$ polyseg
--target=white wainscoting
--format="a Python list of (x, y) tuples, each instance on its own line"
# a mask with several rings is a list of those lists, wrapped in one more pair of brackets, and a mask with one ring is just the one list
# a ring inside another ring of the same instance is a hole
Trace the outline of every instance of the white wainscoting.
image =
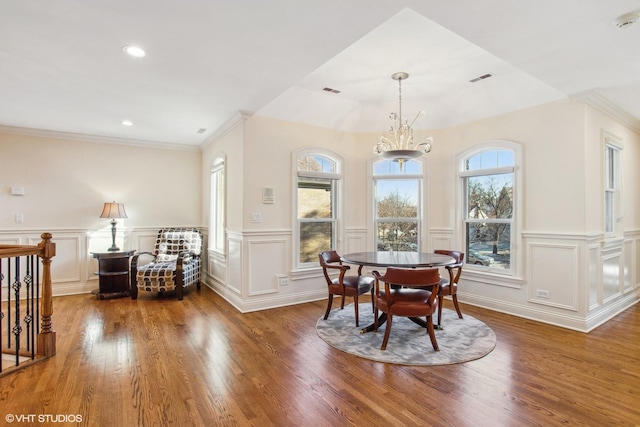
[(205, 283), (241, 312), (248, 312), (313, 301), (327, 298), (326, 285), (320, 267), (293, 271), (292, 240), (292, 230), (284, 229), (282, 230), (265, 230), (240, 232), (227, 230), (227, 245), (229, 250), (226, 261), (227, 272), (217, 272), (215, 276), (209, 275)]
[(344, 246), (343, 254), (351, 253), (362, 252), (367, 250), (367, 229), (362, 227), (363, 228), (346, 228), (345, 232), (346, 236), (345, 239), (346, 241)]
[(459, 299), (464, 302), (531, 319), (585, 332), (590, 331), (640, 300), (640, 286), (637, 279), (638, 259), (637, 252), (639, 233), (633, 231), (617, 242), (604, 242), (603, 236), (595, 234), (575, 234), (524, 232), (522, 242), (524, 253), (523, 259), (525, 276), (518, 288), (518, 279), (489, 274), (481, 275), (475, 272), (463, 272), (459, 290)]
[[(98, 287), (98, 279), (95, 273), (98, 269), (97, 260), (92, 256), (92, 252), (106, 252), (111, 245), (111, 234), (110, 229), (99, 230), (77, 229), (50, 229), (46, 230), (0, 230), (0, 244), (13, 244), (36, 245), (41, 242), (41, 233), (48, 232), (52, 234), (52, 240), (56, 245), (56, 254), (51, 263), (52, 287), (53, 295), (58, 296), (88, 293)], [(118, 227), (116, 245), (122, 249), (153, 252), (157, 233), (161, 227), (145, 228), (134, 228)]]
[(465, 251), (463, 249), (454, 247), (454, 230), (447, 228), (430, 228), (428, 236), (429, 236), (428, 247), (425, 251), (430, 252), (441, 249), (444, 250), (457, 250), (463, 252)]
[(529, 242), (527, 248), (527, 265), (532, 266), (528, 270), (528, 283), (529, 283), (527, 300), (530, 302), (578, 312), (579, 284), (580, 277), (579, 270), (579, 244), (538, 243)]
[[(249, 266), (248, 273), (248, 296), (254, 296), (280, 292), (280, 281), (284, 279), (288, 280), (288, 274), (287, 261), (289, 251), (287, 245), (288, 239), (284, 238), (268, 239), (260, 239), (247, 239), (248, 251), (247, 261)], [(272, 254), (281, 254), (275, 257)]]

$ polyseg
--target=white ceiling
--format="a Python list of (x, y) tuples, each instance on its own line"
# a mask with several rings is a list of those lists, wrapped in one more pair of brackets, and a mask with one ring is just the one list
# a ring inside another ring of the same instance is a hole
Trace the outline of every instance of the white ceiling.
[[(534, 1), (490, 0), (460, 0), (445, 2), (438, 0), (324, 0), (320, 3), (301, 0), (190, 0), (179, 4), (170, 0), (95, 0), (0, 0), (0, 127), (33, 129), (154, 144), (198, 146), (243, 112), (345, 130), (378, 131), (388, 128), (388, 113), (398, 111), (398, 84), (389, 76), (399, 70), (411, 74), (403, 83), (403, 116), (411, 118), (421, 109), (428, 113), (415, 125), (419, 128), (441, 128), (569, 97), (591, 103), (640, 132), (640, 23), (621, 30), (611, 23), (617, 16), (640, 9), (639, 0), (542, 0)], [(123, 54), (121, 47), (136, 43), (149, 51), (146, 58), (134, 59)], [(493, 76), (474, 84), (468, 81), (489, 72)], [(132, 128), (120, 125), (125, 118), (134, 122)], [(337, 94), (323, 91), (324, 86), (341, 91)]]

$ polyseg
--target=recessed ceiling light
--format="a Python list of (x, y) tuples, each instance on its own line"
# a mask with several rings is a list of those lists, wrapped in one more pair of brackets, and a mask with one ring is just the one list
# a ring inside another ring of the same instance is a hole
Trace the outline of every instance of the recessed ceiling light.
[(124, 120), (120, 123), (124, 126), (133, 126), (133, 122), (129, 120)]
[(139, 58), (146, 56), (146, 52), (143, 48), (136, 46), (130, 45), (126, 45), (128, 46), (123, 46), (122, 50), (127, 54), (134, 57)]
[(611, 22), (617, 27), (621, 29), (629, 27), (635, 23), (640, 17), (640, 12), (632, 12), (622, 15)]

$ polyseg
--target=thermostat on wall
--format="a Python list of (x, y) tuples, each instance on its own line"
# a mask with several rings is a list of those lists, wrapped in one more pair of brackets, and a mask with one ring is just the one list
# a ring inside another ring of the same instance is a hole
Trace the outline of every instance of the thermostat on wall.
[(275, 193), (274, 188), (270, 187), (263, 187), (262, 191), (263, 203), (266, 204), (271, 204), (275, 203)]

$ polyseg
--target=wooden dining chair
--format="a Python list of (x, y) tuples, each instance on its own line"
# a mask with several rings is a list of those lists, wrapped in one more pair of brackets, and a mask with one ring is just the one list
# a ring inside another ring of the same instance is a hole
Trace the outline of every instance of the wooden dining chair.
[[(393, 315), (417, 318), (422, 316), (426, 317), (426, 329), (435, 352), (439, 350), (434, 330), (433, 317), (438, 304), (437, 298), (440, 281), (439, 268), (417, 269), (405, 269), (389, 267), (383, 275), (374, 270), (376, 303), (374, 317), (374, 331), (378, 330), (378, 312), (381, 311), (387, 315), (385, 333), (380, 350), (385, 350), (388, 342), (392, 325)], [(380, 286), (380, 282), (384, 282), (384, 287)], [(425, 289), (428, 286), (431, 290)]]
[(438, 327), (441, 328), (441, 319), (444, 296), (451, 296), (454, 306), (459, 318), (462, 319), (463, 317), (458, 303), (457, 294), (458, 283), (462, 270), (464, 258), (464, 253), (458, 251), (448, 250), (435, 250), (433, 253), (451, 256), (455, 259), (455, 264), (446, 265), (445, 267), (448, 272), (448, 278), (445, 277), (441, 278), (438, 294)]
[[(340, 308), (343, 310), (346, 296), (350, 296), (354, 298), (354, 306), (356, 327), (359, 326), (358, 296), (371, 291), (371, 297), (372, 307), (374, 304), (373, 285), (374, 281), (373, 277), (361, 276), (362, 264), (358, 269), (358, 275), (347, 275), (346, 273), (351, 267), (347, 265), (343, 265), (339, 254), (335, 251), (324, 251), (319, 254), (319, 261), (323, 271), (328, 287), (328, 305), (324, 316), (324, 320), (328, 319), (332, 306), (334, 294), (342, 296)], [(338, 277), (332, 278), (329, 273), (330, 270), (339, 270)]]

